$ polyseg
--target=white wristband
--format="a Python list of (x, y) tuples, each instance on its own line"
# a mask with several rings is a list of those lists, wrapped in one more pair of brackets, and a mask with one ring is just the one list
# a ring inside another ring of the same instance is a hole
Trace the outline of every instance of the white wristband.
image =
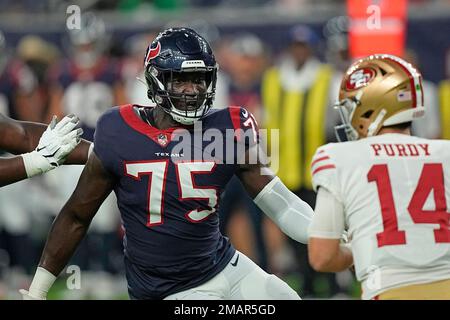
[(54, 168), (47, 159), (46, 159), (36, 151), (32, 151), (34, 152), (26, 153), (21, 155), (23, 159), (24, 165), (27, 175), (28, 178), (32, 177), (36, 175), (44, 173)]
[(40, 299), (46, 299), (48, 291), (53, 284), (56, 279), (54, 275), (42, 267), (38, 267), (35, 274), (29, 289), (28, 291), (31, 296)]

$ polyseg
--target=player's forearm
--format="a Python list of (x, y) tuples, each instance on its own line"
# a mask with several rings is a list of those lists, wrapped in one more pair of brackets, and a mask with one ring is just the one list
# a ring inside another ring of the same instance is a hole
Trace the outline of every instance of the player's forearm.
[(0, 188), (7, 185), (27, 178), (27, 175), (22, 158), (23, 157), (17, 156), (16, 157), (6, 158), (0, 158)]
[(29, 152), (35, 149), (38, 144), (40, 138), (45, 130), (46, 130), (47, 126), (42, 124), (29, 122), (23, 122), (15, 121), (10, 119), (1, 121), (0, 126), (0, 148), (14, 154), (19, 154)]
[(78, 218), (74, 212), (68, 209), (67, 208), (67, 204), (62, 210), (55, 220), (50, 230), (44, 250), (40, 261), (39, 266), (45, 269), (54, 275), (58, 276), (70, 259), (75, 251), (78, 245), (85, 235), (89, 227), (90, 220), (85, 220)]
[(25, 135), (23, 145), (23, 149), (19, 151), (22, 153), (27, 152), (29, 152), (35, 149), (38, 144), (41, 137), (43, 133), (47, 128), (47, 125), (31, 122), (21, 122), (21, 126), (23, 127)]
[(314, 270), (321, 272), (340, 272), (345, 270), (349, 268), (353, 265), (353, 257), (350, 249), (344, 245), (340, 244), (334, 255), (327, 254), (327, 256), (318, 257), (310, 256), (309, 261)]
[(79, 220), (75, 215), (68, 210), (64, 208), (53, 224), (48, 237), (40, 263), (36, 271), (31, 284), (29, 290), (23, 289), (19, 290), (24, 300), (45, 300), (49, 290), (60, 273), (67, 263), (86, 232), (89, 224)]
[(94, 154), (90, 158), (83, 171), (78, 182), (76, 189), (55, 220), (51, 228), (40, 263), (41, 266), (55, 275), (59, 274), (72, 256), (78, 245), (86, 233), (95, 214), (103, 202), (112, 190), (112, 180), (106, 173), (101, 166), (100, 160)]
[(24, 290), (22, 293), (24, 299), (45, 299), (48, 291), (56, 278), (64, 268), (75, 251), (78, 245), (86, 233), (91, 222), (95, 214), (103, 202), (113, 189), (113, 185), (114, 179), (108, 175), (99, 161), (94, 152), (90, 157), (81, 175), (76, 188), (74, 192), (55, 220), (51, 228), (40, 262), (29, 291)]

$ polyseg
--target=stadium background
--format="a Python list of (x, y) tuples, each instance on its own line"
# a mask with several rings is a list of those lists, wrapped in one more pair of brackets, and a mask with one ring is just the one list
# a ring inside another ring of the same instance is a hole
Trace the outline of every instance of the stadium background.
[[(145, 88), (135, 81), (147, 45), (154, 34), (164, 27), (185, 25), (194, 28), (213, 44), (221, 69), (216, 107), (225, 107), (221, 103), (244, 103), (256, 114), (263, 128), (269, 122), (264, 104), (264, 81), (267, 71), (284, 59), (287, 50), (295, 41), (292, 31), (300, 25), (309, 32), (301, 40), (321, 62), (331, 66), (336, 79), (348, 62), (348, 22), (346, 1), (318, 0), (253, 0), (247, 1), (225, 0), (146, 0), (18, 1), (0, 0), (0, 30), (4, 35), (4, 41), (0, 40), (0, 73), (12, 85), (0, 85), (0, 94), (10, 98), (0, 111), (18, 119), (46, 122), (55, 110), (65, 113), (64, 98), (60, 98), (58, 109), (54, 108), (54, 101), (59, 96), (55, 85), (60, 80), (54, 74), (60, 71), (60, 64), (65, 58), (74, 59), (74, 45), (70, 40), (66, 26), (69, 15), (66, 10), (71, 5), (78, 5), (82, 13), (91, 12), (104, 23), (105, 31), (98, 40), (101, 57), (112, 57), (111, 64), (116, 70), (107, 85), (112, 88), (121, 87), (119, 98), (114, 93), (115, 101), (145, 103)], [(45, 237), (51, 222), (72, 190), (81, 168), (58, 168), (55, 172), (4, 188), (0, 192), (0, 299), (18, 299), (17, 289), (28, 285), (39, 259)], [(313, 274), (305, 269), (304, 253), (298, 253), (269, 221), (254, 216), (258, 214), (239, 194), (231, 194), (225, 201), (226, 213), (221, 213), (226, 224), (224, 230), (239, 249), (246, 253), (266, 269), (279, 275), (298, 291), (303, 298), (359, 298), (359, 288), (350, 271), (332, 277)], [(434, 97), (431, 103), (437, 118), (428, 118), (415, 133), (432, 138), (450, 138), (450, 85), (450, 0), (409, 0), (407, 12), (405, 51), (420, 66), (425, 79), (429, 81), (429, 95)], [(49, 299), (127, 299), (127, 294), (121, 259), (121, 231), (119, 217), (112, 201), (101, 213), (88, 237), (71, 263), (81, 268), (81, 283), (72, 277), (72, 269), (63, 273), (49, 294)], [(10, 66), (19, 65), (10, 75), (5, 73), (4, 65)], [(333, 98), (336, 83), (330, 86), (330, 102)], [(235, 199), (239, 200), (240, 206), (228, 208)], [(91, 114), (90, 110), (78, 105), (80, 112)], [(304, 187), (292, 186), (301, 195)], [(309, 278), (313, 280), (309, 288), (304, 288)], [(28, 79), (27, 71), (32, 73), (33, 80)], [(70, 82), (62, 90), (68, 90)], [(381, 5), (382, 1), (371, 1)]]

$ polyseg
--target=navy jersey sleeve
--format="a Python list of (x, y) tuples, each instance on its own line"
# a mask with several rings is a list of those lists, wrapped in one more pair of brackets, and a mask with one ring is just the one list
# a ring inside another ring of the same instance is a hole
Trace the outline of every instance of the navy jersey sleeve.
[(246, 150), (260, 142), (259, 130), (257, 122), (252, 114), (247, 110), (243, 107), (238, 107), (232, 106), (228, 108), (235, 133), (235, 137), (237, 142), (244, 145)]
[(114, 172), (114, 165), (113, 161), (115, 158), (115, 150), (114, 146), (115, 136), (116, 131), (115, 130), (116, 127), (114, 123), (115, 113), (118, 113), (117, 107), (108, 110), (98, 119), (95, 131), (94, 138), (94, 151), (97, 156), (101, 161), (105, 169), (112, 173)]

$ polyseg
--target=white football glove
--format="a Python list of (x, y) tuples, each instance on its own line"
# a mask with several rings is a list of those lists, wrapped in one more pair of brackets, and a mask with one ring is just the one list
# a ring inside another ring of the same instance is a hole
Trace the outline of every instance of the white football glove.
[(22, 300), (46, 300), (46, 298), (43, 298), (31, 295), (28, 291), (24, 289), (20, 289), (19, 291), (22, 296)]
[(22, 155), (28, 178), (29, 177), (49, 171), (55, 168), (63, 163), (68, 155), (78, 144), (81, 140), (80, 136), (83, 134), (82, 128), (74, 129), (79, 123), (79, 118), (72, 114), (65, 117), (57, 124), (57, 118), (55, 115), (46, 130), (42, 135), (35, 151), (28, 153)]

